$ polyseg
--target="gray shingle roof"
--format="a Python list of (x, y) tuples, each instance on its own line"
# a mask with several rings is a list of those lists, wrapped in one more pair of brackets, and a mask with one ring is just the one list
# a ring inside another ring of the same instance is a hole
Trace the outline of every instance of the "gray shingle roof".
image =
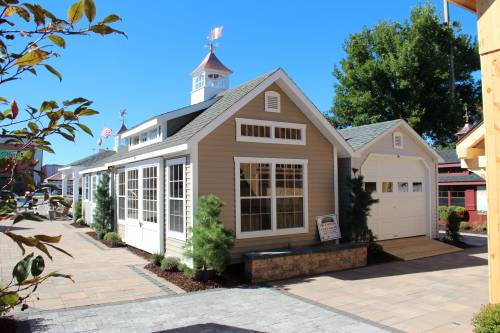
[(478, 175), (472, 172), (468, 175), (464, 175), (464, 176), (460, 175), (454, 176), (445, 176), (439, 175), (438, 178), (438, 182), (440, 183), (461, 182), (484, 182), (485, 184), (485, 180)]
[(458, 157), (455, 149), (445, 149), (447, 150), (438, 151), (438, 153), (443, 159), (445, 164), (446, 163), (460, 163), (460, 161)]
[(93, 165), (98, 162), (106, 158), (108, 158), (115, 154), (116, 152), (112, 150), (104, 150), (97, 153), (86, 157), (70, 163), (66, 166), (78, 166), (85, 167)]
[(101, 159), (95, 161), (92, 165), (88, 165), (89, 169), (95, 167), (104, 166), (104, 164), (130, 157), (136, 156), (145, 153), (186, 143), (189, 139), (222, 114), (230, 107), (254, 89), (267, 78), (278, 70), (273, 71), (236, 87), (223, 91), (214, 97), (215, 102), (211, 104), (207, 102), (207, 108), (204, 110), (194, 119), (176, 133), (170, 137), (167, 137), (164, 141), (146, 146), (145, 147), (129, 151), (121, 151)]
[(378, 137), (383, 134), (388, 130), (403, 120), (398, 119), (396, 120), (388, 121), (354, 127), (339, 129), (338, 131), (353, 149), (355, 151), (360, 149)]

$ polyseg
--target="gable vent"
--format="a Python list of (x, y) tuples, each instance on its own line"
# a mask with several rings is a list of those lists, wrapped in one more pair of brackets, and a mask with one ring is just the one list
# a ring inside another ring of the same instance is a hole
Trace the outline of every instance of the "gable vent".
[(403, 137), (401, 133), (399, 132), (395, 132), (393, 135), (393, 144), (394, 148), (401, 149), (405, 148), (404, 147), (403, 141)]
[(274, 91), (267, 91), (265, 94), (265, 111), (268, 112), (280, 112), (280, 94)]

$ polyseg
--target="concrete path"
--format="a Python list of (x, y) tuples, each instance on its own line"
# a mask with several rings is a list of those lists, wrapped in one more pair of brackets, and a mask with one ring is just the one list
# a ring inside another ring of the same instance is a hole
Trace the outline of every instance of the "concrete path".
[[(36, 309), (44, 310), (66, 308), (85, 305), (90, 305), (152, 297), (172, 295), (183, 291), (141, 268), (146, 264), (145, 260), (133, 254), (125, 248), (109, 248), (84, 234), (91, 229), (77, 229), (62, 221), (47, 221), (43, 222), (23, 221), (13, 227), (13, 232), (23, 235), (45, 234), (50, 235), (62, 235), (62, 240), (59, 246), (72, 254), (74, 258), (69, 257), (54, 250), (50, 251), (54, 257), (53, 262), (47, 259), (45, 272), (56, 271), (73, 275), (75, 283), (63, 278), (54, 278), (43, 284), (37, 289), (36, 296), (40, 298), (32, 297), (29, 305)], [(17, 261), (21, 259), (21, 252), (17, 245), (4, 235), (0, 234), (0, 278), (5, 281), (10, 281), (12, 269)], [(6, 225), (2, 223), (0, 231), (5, 230)]]
[(36, 313), (32, 312), (21, 316), (21, 332), (184, 332), (203, 332), (207, 333), (218, 332), (236, 333), (257, 332), (322, 332), (363, 333), (394, 332), (394, 330), (343, 314), (326, 307), (299, 299), (270, 288), (254, 288), (250, 289), (222, 289), (161, 298), (153, 300), (147, 300), (106, 305)]
[(481, 246), (456, 253), (404, 262), (394, 262), (313, 277), (289, 280), (276, 283), (275, 286), (296, 295), (375, 322), (409, 332), (431, 332), (435, 333), (472, 332), (471, 320), (474, 313), (478, 311), (482, 304), (488, 303), (488, 276), (485, 238), (467, 236), (464, 240)]

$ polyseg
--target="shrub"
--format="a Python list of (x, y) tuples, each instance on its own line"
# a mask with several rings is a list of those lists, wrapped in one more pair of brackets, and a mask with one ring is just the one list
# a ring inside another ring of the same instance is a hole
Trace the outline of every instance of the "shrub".
[(439, 220), (442, 221), (447, 221), (448, 219), (448, 206), (439, 206)]
[(349, 213), (350, 219), (348, 236), (352, 241), (359, 242), (373, 242), (374, 238), (372, 233), (368, 226), (368, 217), (370, 214), (371, 206), (380, 200), (372, 198), (372, 191), (366, 190), (364, 184), (364, 179), (362, 175), (359, 175), (352, 178), (348, 178), (348, 182), (350, 191), (350, 208)]
[(162, 261), (164, 257), (164, 254), (162, 253), (157, 252), (157, 253), (152, 253), (149, 259), (150, 262), (157, 266), (160, 266)]
[(378, 255), (384, 252), (383, 249), (382, 245), (379, 244), (374, 242), (371, 242), (368, 246), (367, 250), (369, 254), (374, 255)]
[(92, 226), (97, 233), (104, 232), (113, 231), (114, 227), (113, 199), (110, 195), (109, 186), (110, 178), (107, 173), (103, 173), (101, 177), (97, 186), (95, 196), (96, 202), (96, 206), (94, 211), (93, 222)]
[(446, 233), (448, 240), (452, 241), (453, 242), (458, 242), (461, 240), (461, 236), (459, 232), (460, 224), (460, 223), (462, 219), (458, 212), (456, 211), (454, 207), (450, 207), (448, 213), (448, 221), (447, 226)]
[(182, 272), (183, 272), (183, 274), (191, 278), (194, 278), (196, 275), (196, 270), (183, 263), (179, 263), (178, 266), (178, 270)]
[(119, 234), (116, 232), (107, 232), (104, 236), (104, 240), (111, 241), (119, 241), (121, 240)]
[(161, 262), (161, 269), (165, 271), (178, 271), (178, 267), (180, 263), (180, 261), (178, 258), (174, 257), (164, 257)]
[(466, 221), (466, 223), (469, 219), (469, 215), (467, 211), (464, 207), (458, 206), (453, 206), (449, 208), (451, 208), (457, 213), (461, 220), (462, 221)]
[(218, 217), (224, 205), (219, 198), (213, 195), (200, 197), (198, 204), (198, 209), (195, 215), (197, 223), (192, 229), (192, 236), (189, 240), (187, 246), (186, 256), (193, 259), (195, 268), (203, 270), (212, 269), (221, 274), (225, 269), (230, 260), (229, 252), (233, 245), (235, 237), (233, 232), (224, 228)]
[(470, 229), (470, 226), (468, 222), (464, 221), (460, 222), (459, 226), (459, 230), (461, 231), (465, 231)]
[(78, 224), (82, 225), (86, 225), (85, 220), (84, 221), (83, 217), (81, 217), (77, 219), (76, 222)]
[(78, 199), (75, 205), (75, 221), (78, 221), (78, 219), (82, 218), (82, 201)]
[(474, 333), (495, 333), (500, 332), (500, 304), (491, 304), (482, 307), (479, 313), (475, 315), (472, 321), (474, 328)]

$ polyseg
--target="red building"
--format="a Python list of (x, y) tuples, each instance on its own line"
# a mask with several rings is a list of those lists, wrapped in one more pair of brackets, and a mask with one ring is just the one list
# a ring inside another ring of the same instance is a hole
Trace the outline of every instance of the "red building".
[(439, 206), (460, 206), (465, 208), (469, 214), (469, 221), (472, 225), (477, 222), (486, 222), (487, 205), (486, 183), (484, 179), (466, 169), (461, 169), (460, 161), (457, 156), (455, 149), (451, 149), (438, 152), (445, 162), (438, 165)]

